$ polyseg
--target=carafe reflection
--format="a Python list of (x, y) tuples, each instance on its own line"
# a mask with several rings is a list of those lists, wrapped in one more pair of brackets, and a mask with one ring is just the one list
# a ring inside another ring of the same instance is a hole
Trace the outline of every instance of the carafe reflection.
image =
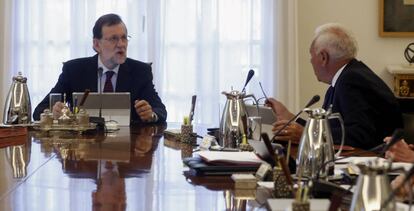
[(26, 144), (22, 144), (24, 145), (11, 146), (6, 148), (6, 157), (12, 169), (13, 177), (14, 178), (22, 178), (26, 177), (27, 173), (27, 167), (30, 161), (30, 150), (28, 149)]

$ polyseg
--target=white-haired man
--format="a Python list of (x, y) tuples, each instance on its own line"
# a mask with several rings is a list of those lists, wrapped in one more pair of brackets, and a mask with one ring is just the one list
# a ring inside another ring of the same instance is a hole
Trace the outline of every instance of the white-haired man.
[[(401, 113), (397, 100), (388, 86), (368, 67), (362, 62), (355, 59), (357, 52), (357, 44), (351, 33), (346, 30), (343, 26), (334, 23), (330, 23), (319, 26), (315, 31), (315, 36), (310, 47), (311, 62), (316, 76), (319, 81), (331, 85), (326, 93), (323, 106), (326, 110), (331, 104), (333, 112), (338, 112), (343, 116), (345, 127), (345, 144), (364, 149), (369, 149), (384, 142), (383, 141), (384, 137), (391, 134), (395, 129), (403, 126)], [(276, 111), (279, 121), (274, 124), (274, 131), (279, 130), (293, 115), (284, 105), (271, 97), (267, 103)], [(297, 121), (290, 125), (276, 138), (279, 140), (287, 140), (298, 141), (303, 131), (303, 121)], [(340, 142), (341, 133), (339, 125), (339, 122), (331, 122), (332, 134), (336, 143)]]

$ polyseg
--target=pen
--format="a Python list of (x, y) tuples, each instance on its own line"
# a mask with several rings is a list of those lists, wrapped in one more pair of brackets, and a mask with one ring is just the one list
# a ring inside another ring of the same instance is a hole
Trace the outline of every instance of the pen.
[(78, 100), (76, 96), (74, 100), (73, 113), (76, 114), (78, 113), (78, 104), (77, 106)]
[(197, 96), (195, 95), (192, 96), (192, 101), (191, 108), (189, 116), (189, 123), (191, 126), (193, 118), (194, 114), (195, 107), (196, 101)]
[(85, 89), (85, 90), (80, 102), (79, 107), (82, 107), (86, 100), (89, 94), (90, 90), (89, 89)]

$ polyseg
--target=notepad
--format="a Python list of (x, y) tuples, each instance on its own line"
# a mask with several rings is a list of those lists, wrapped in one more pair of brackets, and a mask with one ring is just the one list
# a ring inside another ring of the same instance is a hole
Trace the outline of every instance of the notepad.
[(209, 151), (201, 151), (196, 153), (196, 154), (209, 164), (216, 165), (227, 165), (231, 164), (236, 165), (244, 165), (259, 166), (266, 161), (261, 160), (254, 152), (231, 152)]

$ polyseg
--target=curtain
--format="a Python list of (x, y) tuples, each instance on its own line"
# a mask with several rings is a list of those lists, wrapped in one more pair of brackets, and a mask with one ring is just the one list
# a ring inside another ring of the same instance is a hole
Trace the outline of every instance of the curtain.
[(10, 51), (12, 50), (10, 41), (11, 39), (11, 18), (11, 1), (7, 0), (8, 1), (0, 1), (0, 89), (3, 90), (0, 94), (0, 116), (1, 122), (3, 119), (3, 106), (5, 105), (5, 101), (6, 95), (10, 87), (11, 82), (11, 74), (9, 70), (11, 69), (10, 60), (11, 60)]
[(160, 6), (164, 18), (160, 22), (160, 42), (158, 66), (161, 72), (160, 82), (163, 98), (169, 111), (169, 120), (181, 121), (184, 116), (188, 115), (190, 108), (192, 95), (197, 95), (197, 102), (195, 117), (195, 122), (218, 126), (225, 99), (221, 92), (233, 90), (241, 91), (249, 69), (255, 70), (255, 75), (247, 88), (247, 93), (252, 93), (259, 97), (263, 96), (258, 83), (262, 81), (268, 96), (273, 96), (274, 62), (274, 42), (273, 29), (274, 25), (273, 0), (163, 0)]
[(147, 60), (147, 49), (145, 32), (143, 33), (146, 1), (115, 0), (90, 0), (86, 1), (80, 0), (16, 0), (12, 2), (12, 28), (11, 32), (10, 65), (8, 71), (8, 78), (11, 82), (11, 75), (16, 75), (19, 71), (28, 78), (28, 85), (33, 109), (43, 98), (55, 84), (61, 72), (62, 63), (75, 58), (90, 56), (95, 54), (92, 48), (92, 28), (97, 18), (102, 15), (108, 13), (115, 13), (120, 14), (128, 28), (128, 33), (132, 38), (129, 44), (128, 56), (146, 62)]
[[(242, 90), (249, 69), (255, 70), (255, 75), (247, 87), (247, 93), (252, 93), (258, 98), (264, 97), (258, 83), (262, 83), (267, 96), (273, 96), (287, 104), (289, 108), (297, 108), (298, 97), (297, 72), (296, 0), (128, 0), (4, 0), (0, 3), (2, 14), (2, 32), (0, 53), (3, 103), (13, 75), (20, 71), (27, 77), (33, 108), (49, 92), (61, 72), (62, 62), (95, 54), (92, 48), (92, 27), (98, 17), (107, 13), (116, 13), (121, 15), (132, 38), (129, 43), (128, 57), (146, 62), (152, 62), (155, 86), (166, 106), (169, 114), (168, 121), (179, 122), (189, 113), (192, 94), (197, 94), (197, 103), (195, 113), (195, 123), (218, 126), (225, 99), (221, 91)], [(194, 204), (184, 208), (202, 208), (202, 203), (215, 203), (219, 200), (217, 207), (223, 207), (224, 199), (220, 192), (215, 192), (207, 197), (194, 194)], [(158, 194), (151, 199), (156, 203), (149, 202), (141, 207), (162, 210), (166, 207), (158, 207), (156, 201), (161, 200), (163, 187), (152, 184), (146, 184)], [(181, 168), (178, 162), (176, 166), (156, 166), (151, 176), (163, 180), (169, 180), (164, 169), (171, 168)], [(143, 196), (144, 191), (139, 191), (135, 194), (128, 196), (132, 200)], [(172, 155), (166, 150), (156, 152), (163, 153), (162, 160)], [(172, 196), (168, 201), (171, 206), (177, 204)], [(80, 197), (91, 197), (87, 192)], [(90, 205), (79, 205), (75, 210)], [(204, 188), (200, 186), (195, 191)]]
[(195, 114), (195, 122), (218, 126), (221, 111), (226, 100), (221, 91), (242, 90), (247, 73), (252, 68), (255, 72), (255, 76), (246, 89), (248, 93), (253, 93), (259, 98), (263, 96), (258, 85), (260, 81), (269, 97), (274, 95), (275, 64), (274, 19), (274, 0), (159, 0), (155, 1), (143, 0), (139, 1), (125, 0), (92, 0), (88, 1), (74, 0), (12, 0), (12, 32), (10, 65), (8, 71), (10, 77), (20, 71), (28, 78), (28, 83), (33, 109), (53, 86), (61, 72), (62, 62), (79, 57), (91, 56), (95, 53), (92, 48), (92, 27), (98, 17), (106, 13), (119, 13), (127, 26), (129, 34), (132, 38), (129, 44), (127, 57), (153, 63), (154, 84), (168, 110), (168, 121), (180, 121), (189, 113), (192, 95), (197, 95), (197, 104)]

